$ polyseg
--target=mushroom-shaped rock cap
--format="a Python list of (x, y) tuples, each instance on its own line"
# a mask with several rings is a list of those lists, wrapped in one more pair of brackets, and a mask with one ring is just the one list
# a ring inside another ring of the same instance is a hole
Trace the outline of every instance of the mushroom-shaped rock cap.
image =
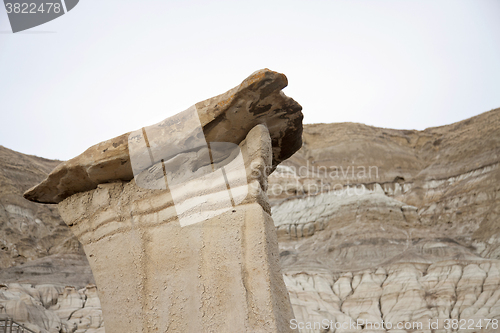
[[(272, 142), (273, 160), (273, 168), (296, 152), (302, 146), (302, 107), (291, 98), (287, 97), (281, 90), (288, 85), (286, 75), (266, 69), (254, 72), (239, 85), (225, 93), (195, 104), (193, 108), (196, 112), (182, 112), (161, 122), (155, 126), (162, 129), (163, 140), (164, 144), (178, 145), (180, 135), (186, 135), (185, 142), (193, 132), (187, 124), (197, 123), (202, 129), (206, 142), (226, 142), (239, 144), (253, 127), (259, 124), (265, 124), (269, 130)], [(129, 181), (134, 178), (128, 144), (130, 132), (95, 145), (78, 156), (57, 166), (43, 182), (25, 192), (24, 197), (29, 200), (42, 203), (57, 203), (74, 194), (94, 189), (98, 184), (119, 181)], [(197, 115), (199, 119), (192, 119)], [(169, 143), (170, 138), (174, 139)]]

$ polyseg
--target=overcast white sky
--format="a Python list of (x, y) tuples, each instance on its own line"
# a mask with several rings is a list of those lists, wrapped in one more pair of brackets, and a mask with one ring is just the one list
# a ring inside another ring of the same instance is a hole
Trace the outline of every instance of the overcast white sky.
[(25, 153), (51, 158), (68, 159), (77, 155), (93, 144), (156, 122), (183, 110), (197, 102), (221, 93), (235, 86), (255, 70), (266, 67), (286, 74), (290, 85), (283, 91), (303, 105), (304, 123), (331, 122), (357, 122), (383, 127), (403, 129), (420, 129), (452, 123), (500, 106), (500, 0), (429, 0), (271, 1), (173, 1), (82, 0), (69, 14), (23, 33), (12, 34), (4, 6), (0, 7), (0, 145)]

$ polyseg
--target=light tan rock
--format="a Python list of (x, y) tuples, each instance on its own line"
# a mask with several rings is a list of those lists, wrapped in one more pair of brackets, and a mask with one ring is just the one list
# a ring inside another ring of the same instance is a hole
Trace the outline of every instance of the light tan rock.
[(72, 313), (82, 308), (85, 302), (84, 295), (80, 294), (76, 288), (72, 286), (66, 286), (58, 298), (58, 302), (53, 306), (50, 309), (54, 311), (58, 315), (61, 320), (67, 320), (71, 317)]
[(99, 301), (97, 290), (97, 286), (92, 284), (93, 285), (87, 285), (84, 290), (83, 288), (83, 293), (85, 296), (85, 302), (84, 307), (87, 308), (101, 308), (100, 299)]
[[(100, 184), (97, 189), (73, 195), (59, 204), (61, 214), (83, 245), (90, 262), (98, 287), (108, 332), (152, 332), (156, 330), (172, 332), (216, 331), (221, 332), (288, 332), (292, 313), (288, 296), (280, 271), (276, 236), (265, 192), (266, 183), (260, 177), (271, 165), (271, 139), (265, 125), (257, 125), (239, 145), (244, 159), (244, 174), (248, 182), (238, 186), (246, 188), (246, 198), (232, 209), (201, 222), (183, 227), (179, 224), (174, 202), (169, 191), (141, 189), (132, 181), (128, 183)], [(227, 190), (198, 185), (186, 187), (185, 201), (198, 197), (201, 191), (214, 197)]]

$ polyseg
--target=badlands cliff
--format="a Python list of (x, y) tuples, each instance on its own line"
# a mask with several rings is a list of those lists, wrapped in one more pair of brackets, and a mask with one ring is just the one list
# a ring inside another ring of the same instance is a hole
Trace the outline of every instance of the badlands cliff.
[(0, 146), (0, 282), (34, 281), (38, 283), (48, 283), (69, 284), (81, 287), (93, 282), (92, 274), (80, 243), (76, 240), (62, 220), (56, 207), (52, 205), (39, 205), (22, 199), (22, 193), (45, 178), (50, 171), (61, 162), (18, 153)]
[[(339, 322), (360, 319), (375, 321), (414, 322), (451, 318), (472, 320), (500, 318), (500, 168), (500, 108), (454, 124), (420, 131), (386, 129), (351, 123), (304, 125), (303, 148), (279, 166), (269, 179), (269, 196), (278, 235), (282, 268), (296, 318), (301, 322), (328, 320)], [(58, 162), (28, 156), (0, 147), (2, 193), (0, 210), (3, 248), (0, 282), (4, 282), (0, 298), (1, 312), (24, 313), (17, 319), (35, 322), (38, 327), (49, 332), (73, 332), (75, 323), (78, 332), (90, 332), (100, 326), (97, 306), (92, 309), (94, 315), (66, 315), (54, 320), (54, 306), (68, 307), (68, 295), (78, 295), (80, 308), (85, 309), (86, 296), (85, 287), (91, 280), (75, 273), (89, 268), (75, 240), (50, 205), (36, 205), (21, 199), (22, 192), (43, 179)], [(41, 292), (32, 291), (42, 288), (51, 280), (56, 284), (52, 302), (45, 303)], [(491, 327), (481, 330), (477, 328), (462, 332), (497, 332)], [(76, 269), (68, 269), (63, 262), (71, 262)], [(31, 311), (18, 310), (27, 303)], [(67, 284), (76, 286), (70, 291), (63, 288)], [(301, 332), (322, 332), (318, 328)], [(69, 253), (71, 259), (63, 258)]]
[[(270, 178), (269, 193), (273, 203), (273, 215), (279, 236), (282, 264), (297, 320), (317, 321), (323, 318), (341, 322), (353, 320), (425, 323), (438, 318), (443, 325), (445, 318), (475, 321), (500, 318), (500, 254), (499, 249), (500, 227), (500, 110), (497, 109), (454, 124), (420, 131), (407, 131), (376, 128), (359, 124), (318, 124), (305, 126), (303, 148), (282, 164)], [(490, 326), (488, 330), (476, 328), (462, 332), (497, 332)]]

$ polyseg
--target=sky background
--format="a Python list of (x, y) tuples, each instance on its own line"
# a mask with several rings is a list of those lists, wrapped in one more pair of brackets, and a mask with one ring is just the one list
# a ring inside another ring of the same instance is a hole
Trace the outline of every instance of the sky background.
[(304, 123), (356, 122), (382, 127), (402, 129), (420, 129), (452, 123), (500, 107), (500, 0), (428, 0), (271, 1), (175, 1), (81, 0), (73, 10), (57, 19), (24, 32), (12, 34), (5, 7), (0, 6), (0, 145), (23, 153), (64, 160), (78, 155), (93, 144), (160, 121), (198, 102), (224, 92), (237, 85), (255, 70), (269, 68), (286, 74), (290, 85), (283, 91), (303, 105)]

